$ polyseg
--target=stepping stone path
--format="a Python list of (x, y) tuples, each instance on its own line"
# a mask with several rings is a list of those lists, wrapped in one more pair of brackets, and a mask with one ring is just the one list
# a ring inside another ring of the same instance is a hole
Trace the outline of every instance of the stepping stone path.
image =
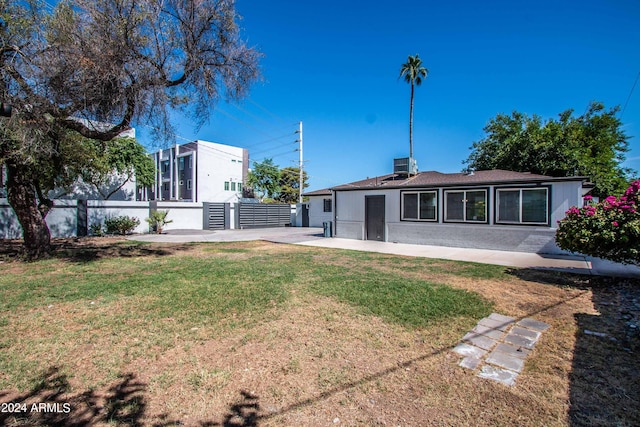
[(473, 370), (479, 369), (478, 376), (500, 382), (509, 386), (513, 386), (518, 375), (522, 371), (526, 358), (533, 348), (543, 332), (548, 329), (550, 325), (530, 318), (526, 318), (518, 321), (514, 318), (494, 313), (488, 317), (480, 320), (476, 326), (462, 338), (462, 342), (452, 350), (456, 353), (465, 357), (458, 365)]

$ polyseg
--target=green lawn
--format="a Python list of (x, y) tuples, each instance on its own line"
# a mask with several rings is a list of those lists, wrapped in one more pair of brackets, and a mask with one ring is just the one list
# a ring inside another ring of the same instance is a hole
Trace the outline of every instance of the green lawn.
[(153, 251), (137, 252), (143, 245), (131, 244), (129, 256), (87, 258), (83, 253), (31, 263), (5, 263), (0, 278), (0, 360), (0, 389), (32, 387), (39, 374), (50, 365), (65, 366), (65, 359), (75, 355), (74, 347), (95, 344), (94, 362), (116, 375), (120, 365), (141, 355), (153, 357), (175, 344), (177, 339), (202, 340), (212, 339), (238, 327), (246, 327), (282, 314), (295, 298), (327, 297), (349, 304), (364, 315), (373, 315), (407, 328), (420, 328), (435, 322), (465, 319), (469, 325), (491, 312), (492, 304), (475, 293), (415, 278), (415, 271), (452, 272), (467, 277), (499, 277), (504, 274), (502, 267), (449, 262), (444, 265), (425, 259), (413, 259), (355, 252), (302, 248), (291, 251), (267, 252), (245, 244), (214, 244), (192, 245), (168, 255), (156, 255)]

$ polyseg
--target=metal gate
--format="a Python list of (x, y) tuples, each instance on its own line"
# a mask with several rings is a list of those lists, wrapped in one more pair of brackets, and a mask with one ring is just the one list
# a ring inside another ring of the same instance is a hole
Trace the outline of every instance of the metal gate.
[(203, 202), (203, 230), (215, 230), (230, 229), (230, 203), (213, 203)]
[(249, 228), (274, 227), (278, 227), (290, 225), (291, 221), (291, 206), (288, 204), (271, 204), (249, 203), (239, 203), (238, 208), (238, 218), (237, 227), (242, 229)]

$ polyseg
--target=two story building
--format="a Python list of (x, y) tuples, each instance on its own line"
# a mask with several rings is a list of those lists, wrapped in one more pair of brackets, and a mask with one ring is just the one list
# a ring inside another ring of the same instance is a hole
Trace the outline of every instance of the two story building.
[(247, 149), (200, 140), (197, 140), (186, 144), (174, 146), (151, 154), (156, 166), (156, 179), (154, 185), (148, 188), (138, 187), (136, 199), (141, 201), (168, 200), (180, 201), (236, 203), (243, 195), (244, 184), (247, 178), (249, 157)]

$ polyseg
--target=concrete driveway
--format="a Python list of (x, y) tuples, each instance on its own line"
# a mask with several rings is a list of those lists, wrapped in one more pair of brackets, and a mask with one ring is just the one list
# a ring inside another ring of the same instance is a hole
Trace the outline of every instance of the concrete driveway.
[(238, 229), (228, 230), (217, 230), (213, 231), (203, 230), (168, 230), (162, 234), (146, 234), (128, 237), (131, 240), (153, 242), (183, 243), (188, 242), (222, 242), (263, 240), (281, 243), (295, 243), (323, 239), (323, 228), (291, 227), (278, 227), (276, 228)]
[(401, 255), (474, 262), (522, 268), (548, 269), (582, 274), (640, 278), (640, 267), (628, 266), (595, 258), (578, 255), (559, 256), (531, 253), (450, 247), (408, 244), (337, 238), (323, 238), (323, 228), (286, 227), (253, 229), (208, 231), (204, 230), (168, 230), (164, 235), (149, 234), (130, 236), (130, 240), (153, 242), (182, 243), (189, 242), (222, 242), (264, 240), (279, 243), (297, 244), (308, 246), (365, 251)]

